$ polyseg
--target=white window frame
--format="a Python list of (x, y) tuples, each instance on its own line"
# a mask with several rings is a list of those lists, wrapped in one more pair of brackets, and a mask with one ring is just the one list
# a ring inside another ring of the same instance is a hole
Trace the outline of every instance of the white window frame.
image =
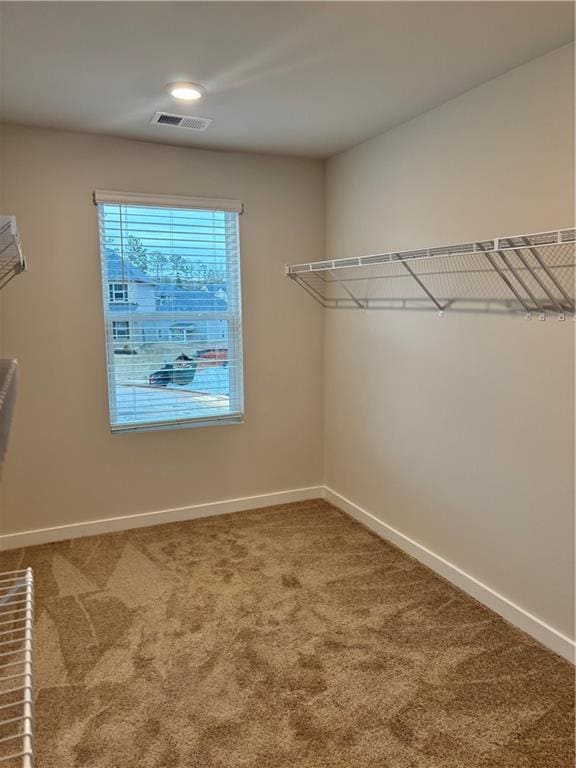
[[(228, 322), (228, 347), (231, 351), (230, 359), (235, 360), (234, 371), (230, 381), (229, 402), (230, 414), (156, 422), (120, 424), (114, 423), (115, 403), (114, 357), (113, 344), (107, 343), (107, 361), (109, 400), (109, 421), (111, 432), (115, 434), (242, 423), (244, 419), (243, 357), (242, 306), (240, 237), (239, 228), (235, 231), (238, 238), (237, 290), (229, 293), (227, 312), (178, 312), (178, 320), (191, 322), (224, 320)], [(99, 205), (104, 203), (157, 207), (212, 210), (243, 214), (243, 204), (237, 200), (160, 195), (96, 190), (93, 194), (93, 203)], [(130, 310), (109, 312), (104, 305), (106, 339), (113, 339), (113, 323), (133, 319)], [(158, 313), (138, 312), (138, 320), (144, 323), (158, 321)], [(111, 303), (130, 304), (126, 301)]]
[[(114, 304), (122, 304), (129, 303), (129, 287), (127, 283), (118, 281), (108, 281), (108, 293), (109, 303)], [(117, 294), (121, 294), (122, 298), (117, 298)]]
[[(131, 337), (131, 325), (129, 320), (121, 320), (113, 319), (112, 322), (112, 336), (114, 341), (123, 342), (130, 341)], [(118, 329), (117, 325), (122, 323), (123, 327)], [(119, 331), (122, 335), (118, 335)]]

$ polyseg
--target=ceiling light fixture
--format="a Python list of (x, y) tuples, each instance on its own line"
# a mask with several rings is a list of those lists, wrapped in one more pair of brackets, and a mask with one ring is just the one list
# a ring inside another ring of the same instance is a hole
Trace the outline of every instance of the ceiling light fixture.
[(167, 89), (173, 98), (182, 101), (196, 101), (202, 98), (205, 93), (205, 88), (200, 85), (190, 82), (179, 82), (175, 83), (172, 83), (167, 86)]

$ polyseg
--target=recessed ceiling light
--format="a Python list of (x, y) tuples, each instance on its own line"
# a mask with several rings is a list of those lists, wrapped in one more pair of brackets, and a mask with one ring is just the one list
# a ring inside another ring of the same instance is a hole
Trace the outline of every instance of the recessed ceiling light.
[(197, 101), (205, 94), (205, 88), (195, 83), (187, 82), (170, 83), (167, 88), (172, 97), (178, 100), (185, 101)]

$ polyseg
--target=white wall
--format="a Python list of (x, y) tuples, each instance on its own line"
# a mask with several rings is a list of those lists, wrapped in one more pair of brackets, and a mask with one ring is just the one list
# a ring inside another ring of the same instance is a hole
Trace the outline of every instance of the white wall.
[[(441, 319), (435, 313), (328, 311), (325, 330), (325, 475), (329, 486), (566, 634), (573, 637), (574, 531), (574, 323), (446, 313)], [(327, 171), (327, 252), (331, 258), (574, 226), (574, 112), (573, 45), (531, 62), (397, 128), (329, 160)]]
[[(324, 169), (319, 161), (195, 150), (49, 130), (7, 126), (2, 141), (4, 197), (1, 208), (16, 214), (30, 270), (3, 290), (2, 354), (19, 357), (20, 387), (9, 452), (1, 487), (0, 533), (48, 527), (316, 485), (322, 482), (322, 311), (284, 277), (283, 264), (293, 260), (322, 258), (324, 226)], [(95, 188), (242, 199), (241, 235), (244, 323), (246, 420), (244, 424), (112, 436), (108, 430), (106, 382), (96, 209), (90, 197)]]

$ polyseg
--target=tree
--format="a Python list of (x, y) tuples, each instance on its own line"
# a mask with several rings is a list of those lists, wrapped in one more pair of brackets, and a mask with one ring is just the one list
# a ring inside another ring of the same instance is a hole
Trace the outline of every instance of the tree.
[(143, 273), (147, 275), (149, 266), (148, 253), (142, 242), (137, 236), (129, 235), (123, 249), (123, 256)]
[(168, 257), (160, 251), (156, 250), (150, 253), (150, 259), (153, 265), (155, 276), (157, 280), (163, 280), (165, 275), (165, 271), (169, 261)]
[(172, 276), (176, 278), (176, 282), (181, 285), (182, 279), (186, 273), (186, 262), (182, 255), (177, 253), (173, 253), (169, 255), (169, 260)]
[[(152, 276), (158, 281), (169, 280), (179, 285), (187, 283), (192, 287), (199, 289), (206, 285), (225, 282), (226, 278), (226, 271), (221, 265), (215, 266), (209, 263), (186, 259), (182, 254), (174, 253), (166, 254), (160, 250), (149, 251), (143, 244), (141, 238), (131, 234), (124, 239), (121, 247), (122, 257), (143, 273)], [(107, 238), (106, 242), (110, 250), (116, 253), (119, 245), (117, 238)]]

